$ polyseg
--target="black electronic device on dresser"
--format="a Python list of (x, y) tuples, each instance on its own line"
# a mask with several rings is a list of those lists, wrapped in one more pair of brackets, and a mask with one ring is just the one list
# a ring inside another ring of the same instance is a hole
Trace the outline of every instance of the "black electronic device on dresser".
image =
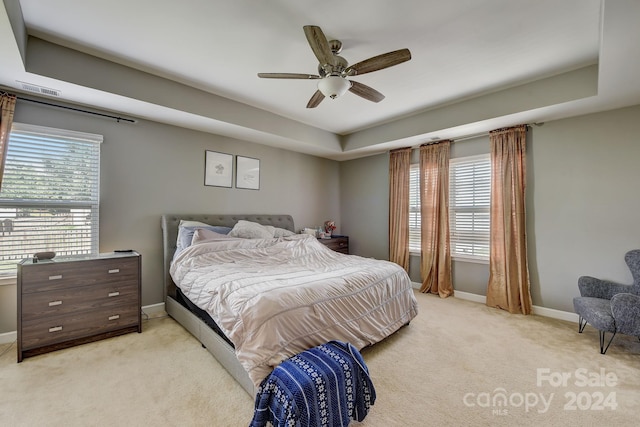
[(349, 254), (349, 237), (340, 235), (334, 235), (329, 238), (322, 238), (318, 239), (322, 244), (335, 251), (340, 253)]
[(20, 363), (24, 358), (131, 332), (141, 332), (141, 254), (132, 250), (128, 250), (89, 256), (65, 257), (44, 260), (26, 259), (17, 265), (17, 358)]

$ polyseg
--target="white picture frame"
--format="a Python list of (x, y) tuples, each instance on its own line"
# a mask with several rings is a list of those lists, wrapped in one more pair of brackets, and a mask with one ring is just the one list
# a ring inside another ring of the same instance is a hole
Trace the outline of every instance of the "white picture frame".
[(230, 188), (232, 187), (233, 171), (233, 155), (229, 154), (206, 150), (205, 151), (205, 169), (204, 186), (212, 186)]
[(253, 158), (241, 156), (236, 156), (236, 188), (258, 190), (260, 189), (260, 160)]

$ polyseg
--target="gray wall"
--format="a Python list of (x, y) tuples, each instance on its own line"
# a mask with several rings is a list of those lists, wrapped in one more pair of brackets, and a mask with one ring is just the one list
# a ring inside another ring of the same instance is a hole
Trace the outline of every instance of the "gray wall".
[(341, 233), (350, 236), (350, 253), (362, 255), (379, 259), (388, 259), (389, 255), (388, 244), (388, 229), (389, 215), (388, 196), (389, 192), (388, 173), (389, 164), (387, 155), (379, 155), (340, 163), (341, 195), (340, 199), (342, 224)]
[[(533, 303), (538, 306), (572, 312), (572, 298), (578, 294), (577, 277), (588, 275), (631, 284), (631, 275), (623, 260), (625, 251), (640, 247), (640, 228), (638, 224), (640, 205), (637, 187), (640, 180), (640, 139), (637, 124), (640, 117), (640, 106), (549, 122), (541, 126), (534, 126), (529, 133), (527, 153), (527, 207), (529, 262)], [(386, 234), (380, 243), (374, 246), (354, 244), (360, 240), (369, 241), (369, 230), (386, 229), (388, 222), (386, 201), (388, 197), (388, 154), (345, 162), (340, 165), (341, 175), (353, 179), (341, 181), (343, 222), (359, 255), (377, 257), (388, 242)], [(485, 295), (488, 272), (487, 265), (459, 262), (453, 262), (454, 286), (456, 290)], [(452, 157), (488, 152), (488, 138), (478, 139), (456, 142), (452, 150)], [(365, 211), (364, 216), (355, 213), (363, 193), (375, 197), (378, 201), (368, 200), (368, 207), (379, 206), (379, 212)], [(410, 269), (412, 280), (419, 281), (419, 258), (412, 255)], [(371, 191), (369, 183), (377, 183), (382, 186), (378, 194)]]
[[(143, 120), (135, 124), (127, 124), (18, 100), (14, 121), (99, 134), (105, 135), (101, 155), (100, 252), (106, 252), (119, 248), (134, 248), (142, 254), (142, 298), (143, 306), (163, 302), (162, 253), (160, 215), (166, 213), (283, 213), (292, 215), (297, 228), (320, 226), (325, 220), (332, 219), (341, 224), (339, 204), (339, 166), (338, 162), (209, 134)], [(205, 149), (260, 159), (260, 191), (204, 186), (204, 161)], [(16, 295), (15, 285), (0, 286), (0, 333), (16, 331)]]
[(552, 122), (534, 128), (529, 166), (530, 195), (528, 208), (530, 268), (533, 301), (537, 305), (569, 311), (573, 311), (571, 299), (578, 294), (576, 280), (581, 275), (588, 275), (625, 283), (632, 283), (632, 278), (623, 258), (626, 251), (640, 247), (640, 200), (638, 188), (640, 181), (640, 134), (638, 130), (640, 106)]
[[(126, 247), (135, 248), (143, 254), (143, 305), (162, 302), (162, 260), (159, 216), (164, 212), (291, 213), (298, 227), (319, 225), (326, 219), (336, 219), (339, 233), (349, 235), (352, 253), (383, 259), (388, 259), (388, 155), (379, 155), (340, 163), (232, 139), (142, 120), (133, 126), (19, 101), (15, 121), (102, 134), (105, 140), (102, 147), (100, 250), (105, 251)], [(631, 283), (631, 276), (623, 260), (625, 251), (640, 247), (638, 183), (640, 179), (640, 140), (637, 129), (640, 106), (549, 122), (540, 127), (534, 126), (529, 135), (527, 212), (529, 257), (533, 301), (536, 306), (572, 311), (572, 299), (577, 293), (577, 277), (589, 275), (626, 283)], [(261, 159), (261, 191), (214, 188), (203, 186), (203, 158), (205, 149), (253, 157)], [(486, 265), (454, 262), (454, 286), (457, 290), (484, 295), (488, 273)], [(0, 333), (15, 331), (15, 285), (0, 286)], [(451, 156), (478, 154), (488, 149), (487, 138), (456, 142)], [(411, 257), (411, 278), (419, 282), (419, 259)]]

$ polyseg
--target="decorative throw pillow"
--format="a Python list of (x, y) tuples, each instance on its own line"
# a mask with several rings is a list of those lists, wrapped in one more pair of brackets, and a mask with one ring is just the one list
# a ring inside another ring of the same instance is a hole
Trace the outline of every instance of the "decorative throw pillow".
[(235, 225), (231, 231), (229, 232), (229, 236), (236, 237), (252, 239), (267, 239), (273, 237), (273, 232), (270, 232), (268, 228), (258, 223), (253, 222), (244, 220), (239, 220)]
[(207, 229), (220, 234), (227, 234), (231, 231), (231, 227), (215, 226), (195, 221), (181, 221), (179, 226), (175, 252), (174, 257), (192, 244), (193, 235), (197, 229)]

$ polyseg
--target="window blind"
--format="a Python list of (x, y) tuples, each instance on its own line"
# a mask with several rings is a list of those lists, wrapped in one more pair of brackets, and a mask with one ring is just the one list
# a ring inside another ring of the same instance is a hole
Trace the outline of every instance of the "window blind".
[(450, 165), (449, 214), (450, 218), (450, 240), (452, 257), (466, 258), (471, 260), (488, 261), (489, 257), (490, 225), (491, 162), (488, 154), (486, 155), (465, 157), (451, 160)]
[[(489, 257), (491, 166), (489, 154), (454, 159), (450, 160), (449, 204), (450, 238), (451, 251), (452, 257), (483, 262), (488, 261)], [(419, 164), (412, 164), (410, 170), (409, 247), (411, 252), (421, 252), (420, 210)]]
[(420, 212), (421, 208), (420, 204), (419, 169), (419, 164), (412, 164), (410, 168), (410, 184), (409, 201), (410, 205), (409, 210), (409, 248), (411, 252), (421, 252), (421, 219)]
[(17, 262), (40, 251), (55, 251), (58, 256), (85, 254), (96, 254), (98, 250), (100, 147), (103, 137), (99, 135), (14, 123), (10, 135), (0, 199), (0, 275), (10, 275), (15, 273)]

